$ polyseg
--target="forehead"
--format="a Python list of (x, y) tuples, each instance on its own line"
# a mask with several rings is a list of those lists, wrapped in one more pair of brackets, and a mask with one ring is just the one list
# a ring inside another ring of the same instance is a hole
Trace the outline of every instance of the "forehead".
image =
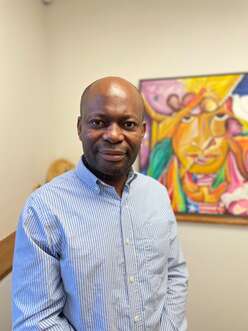
[(143, 115), (143, 109), (142, 104), (138, 98), (131, 95), (127, 94), (122, 90), (121, 93), (105, 94), (98, 94), (91, 96), (87, 98), (87, 102), (85, 105), (85, 117), (100, 115), (98, 116), (118, 117), (122, 116), (129, 117), (134, 117), (141, 118)]

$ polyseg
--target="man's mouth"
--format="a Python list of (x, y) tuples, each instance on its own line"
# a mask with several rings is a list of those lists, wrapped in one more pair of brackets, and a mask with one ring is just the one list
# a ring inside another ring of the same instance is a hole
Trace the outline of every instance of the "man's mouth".
[(104, 160), (108, 161), (115, 162), (123, 160), (126, 156), (126, 152), (120, 150), (106, 149), (107, 150), (103, 150), (99, 151), (99, 153)]

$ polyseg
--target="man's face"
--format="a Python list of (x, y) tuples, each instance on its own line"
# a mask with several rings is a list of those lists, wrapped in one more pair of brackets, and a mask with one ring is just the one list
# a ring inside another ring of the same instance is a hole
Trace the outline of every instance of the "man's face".
[(131, 166), (135, 160), (139, 150), (141, 142), (145, 132), (145, 125), (143, 121), (142, 110), (143, 112), (142, 104), (135, 94), (125, 89), (121, 90), (119, 86), (113, 86), (105, 93), (92, 93), (87, 99), (86, 111), (78, 120), (78, 135), (83, 144), (84, 156), (91, 167), (104, 175), (117, 179), (126, 176)]

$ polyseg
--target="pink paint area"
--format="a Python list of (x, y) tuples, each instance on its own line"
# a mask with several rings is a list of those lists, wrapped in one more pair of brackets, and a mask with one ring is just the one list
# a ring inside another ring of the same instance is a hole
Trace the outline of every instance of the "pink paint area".
[(231, 153), (230, 153), (227, 160), (228, 163), (229, 175), (231, 179), (231, 182), (229, 186), (227, 191), (228, 193), (232, 193), (244, 183), (244, 179), (240, 173), (238, 169), (234, 155)]
[(140, 154), (140, 168), (143, 169), (147, 166), (149, 158), (150, 152), (150, 125), (149, 121), (147, 121), (146, 126), (146, 132), (142, 141), (139, 156)]
[(242, 125), (237, 119), (233, 118), (229, 118), (226, 123), (228, 132), (231, 136), (236, 136), (241, 134), (242, 133), (242, 129), (243, 129)]
[(236, 201), (231, 203), (228, 208), (228, 212), (234, 215), (247, 216), (248, 214), (248, 199), (244, 199), (242, 200)]
[(230, 152), (228, 159), (229, 177), (231, 178), (231, 182), (226, 192), (221, 196), (221, 200), (224, 205), (226, 209), (230, 214), (237, 215), (248, 215), (248, 184), (241, 175), (237, 167), (234, 155)]
[(145, 168), (148, 162), (150, 151), (149, 146), (149, 142), (144, 140), (141, 145), (140, 152), (140, 167), (141, 169)]
[(186, 93), (183, 84), (176, 80), (152, 80), (150, 81), (145, 81), (141, 82), (141, 91), (152, 108), (156, 111), (163, 114), (168, 115), (172, 114), (173, 108), (168, 105), (168, 98), (172, 96), (176, 96), (171, 99), (172, 104), (177, 108), (178, 103)]

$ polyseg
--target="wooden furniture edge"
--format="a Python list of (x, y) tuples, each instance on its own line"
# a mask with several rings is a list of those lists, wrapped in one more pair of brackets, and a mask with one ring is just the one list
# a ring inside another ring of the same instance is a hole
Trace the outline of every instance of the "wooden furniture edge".
[(218, 215), (218, 216), (202, 214), (186, 214), (176, 213), (176, 217), (177, 221), (182, 222), (206, 223), (224, 224), (237, 225), (248, 225), (248, 218), (246, 217), (241, 217), (233, 216), (235, 217)]
[(0, 280), (1, 280), (11, 272), (12, 268), (12, 262), (14, 250), (15, 236), (15, 231), (8, 236), (2, 240), (0, 240)]

